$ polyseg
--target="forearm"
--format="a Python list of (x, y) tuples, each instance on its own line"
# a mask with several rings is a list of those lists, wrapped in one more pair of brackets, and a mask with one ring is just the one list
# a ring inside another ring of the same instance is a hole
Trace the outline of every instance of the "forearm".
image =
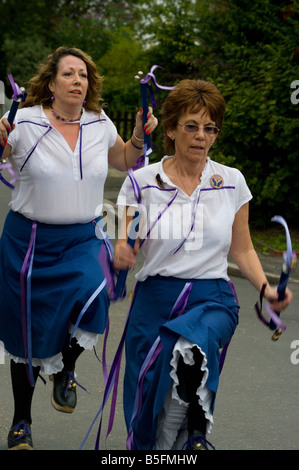
[(236, 255), (238, 254), (231, 253), (234, 260), (244, 277), (249, 280), (254, 287), (255, 287), (259, 292), (264, 284), (269, 284), (260, 261), (256, 252), (253, 247), (246, 252)]
[(125, 158), (125, 162), (126, 170), (136, 165), (137, 160), (143, 155), (143, 146), (144, 142), (143, 135), (138, 134), (138, 132), (136, 128), (135, 128), (132, 135), (131, 139), (128, 140), (125, 144), (124, 152)]
[(135, 265), (135, 261), (139, 250), (139, 241), (136, 232), (136, 241), (133, 249), (127, 242), (128, 236), (130, 232), (131, 226), (133, 222), (133, 215), (135, 211), (135, 208), (127, 207), (124, 212), (121, 222), (118, 240), (115, 245), (114, 258), (114, 268), (118, 270), (121, 269), (127, 269)]
[(260, 293), (263, 286), (265, 284), (264, 296), (271, 304), (271, 308), (275, 311), (279, 312), (284, 309), (288, 307), (293, 298), (293, 294), (287, 287), (285, 292), (285, 296), (283, 300), (279, 301), (278, 296), (277, 287), (271, 286), (268, 281), (265, 274), (257, 254), (253, 247), (248, 252), (241, 254), (237, 256), (232, 254), (234, 260), (238, 266), (241, 272), (253, 285)]
[(115, 145), (109, 150), (108, 159), (111, 166), (122, 171), (126, 171), (130, 168), (135, 166), (138, 159), (143, 155), (144, 131), (149, 134), (151, 134), (158, 124), (158, 120), (152, 113), (152, 108), (149, 108), (148, 119), (143, 129), (142, 110), (137, 113), (136, 120), (136, 126), (130, 139), (125, 143), (118, 134)]

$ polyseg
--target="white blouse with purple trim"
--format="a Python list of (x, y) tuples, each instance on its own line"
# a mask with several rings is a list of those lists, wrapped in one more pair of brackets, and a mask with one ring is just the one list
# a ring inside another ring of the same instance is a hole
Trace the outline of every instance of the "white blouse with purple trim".
[[(166, 276), (172, 276), (185, 279), (209, 279), (222, 278), (229, 281), (227, 271), (227, 258), (231, 243), (232, 227), (235, 216), (239, 209), (253, 197), (241, 172), (237, 169), (228, 167), (213, 161), (208, 157), (202, 175), (201, 182), (190, 197), (181, 189), (174, 185), (163, 170), (163, 161), (170, 156), (166, 156), (159, 162), (142, 168), (129, 175), (124, 182), (117, 201), (120, 211), (126, 206), (138, 206), (143, 215), (143, 219), (140, 236), (145, 260), (142, 268), (136, 275), (136, 280), (143, 281), (149, 276), (159, 275)], [(141, 197), (139, 206), (137, 202), (138, 196), (138, 186), (141, 192)]]
[(17, 113), (15, 121), (16, 127), (9, 135), (8, 142), (12, 147), (12, 153), (9, 160), (18, 176), (10, 205), (11, 209), (20, 213), (26, 217), (43, 223), (60, 224), (87, 223), (100, 215), (102, 210), (104, 185), (108, 171), (108, 151), (115, 143), (117, 135), (117, 130), (112, 122), (102, 110), (101, 116), (95, 113), (84, 110), (80, 121), (80, 132), (74, 153), (70, 148), (63, 136), (51, 125), (51, 121), (45, 116), (42, 105), (20, 109)]

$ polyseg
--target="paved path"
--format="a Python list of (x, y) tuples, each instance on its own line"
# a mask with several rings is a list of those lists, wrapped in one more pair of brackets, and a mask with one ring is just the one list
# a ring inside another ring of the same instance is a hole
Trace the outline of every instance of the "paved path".
[[(215, 423), (210, 439), (218, 450), (297, 450), (299, 446), (298, 428), (299, 418), (298, 394), (299, 362), (299, 294), (298, 271), (290, 285), (296, 296), (292, 305), (283, 316), (288, 328), (277, 342), (273, 342), (269, 330), (262, 325), (254, 313), (253, 306), (257, 298), (257, 293), (247, 281), (238, 276), (237, 270), (232, 278), (235, 285), (241, 306), (239, 325), (229, 348), (221, 378), (214, 416)], [(46, 376), (46, 386), (39, 380), (36, 387), (33, 404), (33, 424), (32, 428), (35, 450), (78, 450), (100, 405), (103, 395), (104, 384), (100, 365), (93, 352), (86, 352), (79, 358), (76, 369), (79, 381), (89, 390), (89, 395), (78, 387), (78, 404), (74, 413), (70, 415), (57, 412), (50, 404), (52, 384)], [(0, 367), (0, 450), (6, 449), (6, 439), (11, 422), (12, 402), (8, 359)], [(120, 373), (120, 382), (114, 427), (105, 445), (105, 436), (109, 414), (109, 407), (105, 410), (103, 424), (101, 449), (125, 451), (126, 433), (122, 410), (122, 383), (124, 368)], [(113, 303), (110, 310), (110, 332), (108, 344), (108, 364), (111, 364), (122, 333), (129, 305), (129, 298), (124, 301)], [(0, 223), (1, 227), (7, 211), (9, 192), (4, 186), (0, 186)], [(112, 203), (120, 182), (119, 177), (113, 173), (107, 184), (106, 196)], [(272, 269), (274, 280), (280, 270), (281, 259), (266, 258), (262, 260), (266, 270)], [(84, 447), (85, 451), (94, 449), (98, 421)], [(128, 280), (128, 292), (132, 291), (135, 283), (134, 274), (130, 273)], [(100, 337), (96, 352), (101, 355), (103, 338)], [(143, 261), (138, 257), (138, 266)]]

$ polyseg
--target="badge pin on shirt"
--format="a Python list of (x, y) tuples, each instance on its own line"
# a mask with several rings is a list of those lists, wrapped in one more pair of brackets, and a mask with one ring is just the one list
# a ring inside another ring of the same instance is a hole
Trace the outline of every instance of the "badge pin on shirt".
[(210, 178), (210, 182), (211, 186), (215, 189), (219, 189), (223, 187), (224, 181), (222, 176), (218, 174), (215, 174)]

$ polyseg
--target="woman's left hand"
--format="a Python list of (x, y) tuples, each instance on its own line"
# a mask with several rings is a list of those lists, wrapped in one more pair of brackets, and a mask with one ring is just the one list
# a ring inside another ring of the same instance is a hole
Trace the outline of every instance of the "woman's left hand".
[(158, 120), (155, 116), (154, 117), (153, 110), (150, 106), (148, 112), (147, 117), (147, 121), (143, 130), (143, 112), (142, 108), (137, 114), (136, 119), (136, 126), (135, 133), (138, 138), (142, 139), (143, 137), (144, 130), (145, 130), (147, 134), (151, 134), (158, 124)]
[(122, 270), (131, 269), (135, 267), (136, 259), (139, 250), (138, 243), (135, 243), (134, 249), (129, 245), (126, 240), (118, 240), (115, 245), (114, 254), (114, 260), (113, 265), (116, 270)]

